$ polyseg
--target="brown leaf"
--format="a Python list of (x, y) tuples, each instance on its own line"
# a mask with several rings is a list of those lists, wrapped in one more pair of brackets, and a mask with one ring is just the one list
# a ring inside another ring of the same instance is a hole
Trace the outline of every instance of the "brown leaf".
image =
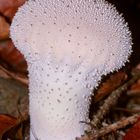
[(136, 69), (139, 69), (140, 71), (140, 65), (139, 63), (136, 67)]
[(135, 125), (133, 126), (131, 126), (133, 127), (129, 129), (129, 130), (124, 137), (123, 140), (140, 140), (140, 117), (139, 117)]
[(9, 76), (10, 77), (5, 77), (8, 78), (12, 78), (26, 85), (27, 87), (29, 82), (27, 76), (28, 75), (19, 74), (21, 73), (18, 74), (10, 71), (6, 69), (0, 65), (0, 70), (1, 70)]
[(0, 16), (0, 40), (7, 39), (9, 36), (9, 27), (10, 27), (8, 23), (6, 21), (4, 17)]
[(7, 73), (0, 69), (0, 77), (6, 78), (4, 79), (10, 78), (10, 77)]
[(135, 82), (134, 86), (133, 84), (129, 92), (129, 94), (134, 94), (132, 93), (136, 94), (136, 93), (140, 94), (140, 80), (138, 80), (136, 84)]
[(111, 75), (109, 79), (103, 83), (97, 92), (96, 96), (95, 94), (94, 102), (96, 103), (105, 97), (115, 89), (121, 85), (127, 78), (127, 77), (126, 73), (122, 72), (117, 72), (119, 73), (116, 73), (112, 75)]
[[(127, 90), (127, 95), (132, 96), (140, 96), (140, 79), (132, 85), (129, 90), (128, 92)], [(134, 68), (132, 69), (132, 73), (139, 73), (140, 69), (140, 64), (139, 64)]]
[(12, 128), (3, 135), (2, 140), (9, 140), (7, 139), (14, 140), (24, 140), (23, 131), (24, 131), (22, 126), (23, 126), (22, 122), (21, 124), (16, 126)]
[(15, 14), (15, 13), (17, 10), (19, 6), (23, 5), (26, 0), (0, 0), (0, 13), (2, 13), (2, 14), (10, 19), (12, 19)]
[(0, 140), (2, 138), (3, 134), (10, 130), (11, 128), (17, 125), (19, 121), (17, 121), (19, 120), (14, 117), (7, 115), (0, 115)]
[(9, 40), (0, 44), (0, 58), (5, 62), (9, 64), (10, 66), (11, 67), (15, 70), (21, 72), (26, 72), (27, 70), (27, 65), (25, 60), (23, 56), (14, 46), (11, 40)]

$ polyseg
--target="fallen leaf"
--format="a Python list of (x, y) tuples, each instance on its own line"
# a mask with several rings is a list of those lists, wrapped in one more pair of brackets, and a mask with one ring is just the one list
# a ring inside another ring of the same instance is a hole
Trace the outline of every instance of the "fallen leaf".
[(7, 40), (9, 41), (6, 41), (0, 44), (0, 58), (5, 62), (11, 66), (9, 67), (11, 67), (15, 70), (21, 72), (27, 72), (27, 65), (25, 60), (23, 56), (14, 46), (11, 40)]
[(0, 69), (0, 77), (7, 78), (5, 79), (9, 78), (11, 77), (7, 74), (7, 73)]
[(2, 13), (2, 14), (10, 19), (12, 19), (16, 12), (19, 6), (23, 5), (26, 0), (0, 0), (0, 13)]
[[(138, 81), (133, 84), (127, 92), (127, 95), (132, 96), (140, 96), (140, 78)], [(139, 64), (134, 68), (132, 69), (132, 73), (138, 73), (140, 70), (140, 64)]]
[(22, 128), (23, 124), (22, 123), (21, 124), (16, 126), (12, 128), (8, 131), (5, 133), (4, 134), (2, 138), (2, 140), (24, 140), (23, 131), (23, 126)]
[(131, 127), (124, 137), (123, 140), (140, 140), (140, 116), (134, 126)]
[(140, 65), (139, 63), (136, 67), (136, 69), (139, 69), (140, 71)]
[(10, 26), (6, 21), (4, 17), (0, 16), (0, 40), (3, 40), (8, 38), (9, 36), (9, 28)]
[(27, 87), (29, 82), (27, 76), (28, 75), (18, 73), (18, 74), (10, 71), (6, 69), (2, 66), (0, 64), (0, 70), (1, 70), (9, 76), (10, 77), (5, 77), (8, 78), (12, 78), (26, 85)]
[(136, 83), (133, 85), (132, 86), (130, 90), (129, 89), (129, 94), (131, 94), (132, 96), (133, 92), (135, 96), (136, 93), (140, 95), (140, 80), (138, 80), (137, 83)]
[(0, 115), (0, 140), (2, 138), (3, 134), (10, 130), (11, 128), (17, 125), (19, 121), (18, 120), (17, 118), (7, 115)]
[(127, 76), (125, 72), (119, 72), (117, 73), (116, 73), (112, 75), (111, 75), (109, 79), (103, 83), (97, 92), (97, 93), (94, 98), (94, 103), (96, 103), (105, 97), (115, 89), (121, 85), (127, 78)]

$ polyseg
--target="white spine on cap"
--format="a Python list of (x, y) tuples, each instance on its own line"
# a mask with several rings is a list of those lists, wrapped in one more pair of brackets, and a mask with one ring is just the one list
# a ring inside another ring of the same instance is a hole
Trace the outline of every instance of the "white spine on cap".
[(102, 76), (107, 74), (122, 67), (131, 53), (132, 40), (131, 39), (131, 34), (123, 18), (112, 5), (103, 0), (29, 0), (19, 9), (15, 16), (11, 26), (11, 37), (15, 45), (24, 55), (28, 63), (29, 79), (30, 83), (29, 88), (31, 127), (31, 140), (37, 139), (42, 140), (73, 140), (77, 137), (81, 136), (86, 128), (85, 124), (79, 122), (82, 121), (87, 121), (88, 117), (88, 111), (90, 100), (90, 95), (93, 89), (98, 86)]

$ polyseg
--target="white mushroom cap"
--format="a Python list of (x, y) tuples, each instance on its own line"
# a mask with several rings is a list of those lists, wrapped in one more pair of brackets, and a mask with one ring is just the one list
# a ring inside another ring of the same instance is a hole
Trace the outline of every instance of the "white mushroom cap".
[(42, 56), (47, 53), (51, 53), (54, 58), (53, 62), (59, 63), (65, 60), (65, 63), (72, 65), (76, 65), (84, 61), (87, 66), (87, 62), (90, 68), (91, 69), (103, 65), (104, 67), (105, 73), (119, 69), (126, 62), (131, 51), (131, 37), (130, 32), (123, 18), (118, 13), (114, 7), (103, 0), (30, 0), (23, 6), (19, 10), (15, 17), (11, 27), (11, 36), (15, 44), (27, 58), (27, 62), (33, 54), (33, 60), (36, 53)]
[[(83, 134), (85, 126), (83, 124), (79, 124), (79, 121), (85, 120), (87, 116), (89, 104), (90, 91), (97, 86), (101, 78), (101, 76), (118, 69), (122, 67), (127, 60), (131, 52), (132, 41), (131, 38), (131, 34), (123, 18), (112, 5), (103, 0), (29, 0), (19, 9), (15, 17), (11, 26), (11, 36), (15, 45), (24, 55), (28, 63), (29, 76), (30, 82), (30, 104), (31, 122), (38, 136), (43, 140), (54, 140), (58, 139), (65, 140), (72, 140), (77, 136)], [(66, 119), (59, 119), (64, 118)]]

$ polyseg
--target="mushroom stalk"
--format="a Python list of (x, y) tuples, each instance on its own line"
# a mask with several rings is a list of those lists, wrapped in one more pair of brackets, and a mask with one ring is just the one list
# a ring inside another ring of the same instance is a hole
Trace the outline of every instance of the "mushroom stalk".
[(127, 60), (131, 52), (132, 41), (131, 40), (131, 34), (123, 18), (112, 5), (103, 0), (29, 0), (19, 9), (15, 16), (11, 26), (11, 37), (15, 45), (25, 57), (27, 61), (29, 74), (29, 100), (30, 104), (29, 106), (31, 122), (30, 140), (74, 140), (76, 137), (80, 137), (88, 127), (79, 121), (88, 121), (89, 106), (90, 102), (90, 97), (93, 89), (97, 87), (101, 79), (101, 76), (121, 68)]
[[(81, 136), (81, 134), (84, 134), (84, 129), (87, 129), (86, 128), (85, 124), (80, 123), (80, 121), (87, 121), (88, 117), (89, 99), (91, 91), (82, 76), (84, 76), (82, 73), (78, 74), (79, 71), (82, 72), (80, 68), (78, 66), (77, 70), (72, 71), (68, 71), (68, 66), (61, 66), (56, 70), (56, 66), (45, 67), (39, 66), (41, 73), (39, 73), (39, 77), (37, 77), (38, 70), (35, 71), (35, 65), (31, 68), (30, 66), (29, 70), (33, 69), (32, 75), (31, 73), (29, 74), (30, 80), (30, 115), (33, 116), (37, 116), (32, 118), (31, 119), (31, 128), (34, 136), (42, 140), (55, 140), (59, 139), (64, 140), (71, 140), (75, 138), (77, 136)], [(47, 65), (47, 63), (43, 63), (43, 65)], [(40, 61), (40, 64), (42, 64), (42, 61)], [(48, 69), (51, 67), (51, 70)], [(49, 76), (45, 76), (43, 75), (48, 75)], [(38, 68), (38, 63), (37, 66)], [(34, 82), (37, 81), (36, 83)]]

